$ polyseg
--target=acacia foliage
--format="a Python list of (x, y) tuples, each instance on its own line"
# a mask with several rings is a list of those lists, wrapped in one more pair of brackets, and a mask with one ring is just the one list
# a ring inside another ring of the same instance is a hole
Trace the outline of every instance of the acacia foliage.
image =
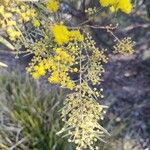
[[(127, 37), (120, 39), (113, 33), (113, 30), (117, 28), (117, 26), (108, 25), (104, 26), (98, 25), (90, 25), (90, 23), (97, 14), (102, 13), (100, 10), (104, 7), (113, 13), (121, 12), (127, 14), (131, 13), (132, 8), (132, 4), (130, 0), (104, 0), (96, 1), (100, 4), (93, 8), (88, 8), (82, 12), (86, 14), (87, 19), (79, 24), (74, 23), (68, 24), (65, 19), (65, 15), (70, 12), (65, 9), (70, 5), (64, 5), (63, 1), (56, 0), (40, 1), (30, 1), (1, 0), (0, 3), (0, 16), (1, 18), (0, 25), (4, 32), (6, 37), (10, 39), (13, 46), (17, 51), (19, 53), (24, 52), (19, 50), (23, 47), (26, 49), (25, 53), (34, 55), (26, 71), (31, 74), (33, 78), (37, 79), (43, 76), (47, 76), (49, 83), (59, 85), (60, 87), (69, 89), (70, 93), (68, 94), (64, 103), (64, 106), (61, 110), (61, 116), (64, 126), (57, 134), (62, 134), (63, 137), (68, 137), (68, 141), (77, 144), (76, 149), (79, 150), (83, 148), (88, 148), (92, 150), (99, 148), (94, 145), (99, 140), (103, 141), (104, 134), (110, 134), (99, 124), (99, 120), (103, 119), (104, 114), (107, 107), (99, 103), (98, 100), (103, 98), (103, 89), (96, 88), (101, 84), (103, 72), (105, 72), (104, 65), (108, 60), (106, 53), (106, 49), (98, 48), (97, 45), (88, 29), (91, 28), (98, 28), (106, 30), (114, 39), (117, 43), (114, 47), (114, 52), (123, 54), (124, 55), (133, 53), (133, 48), (134, 44), (131, 38)], [(72, 78), (76, 75), (76, 79)]]

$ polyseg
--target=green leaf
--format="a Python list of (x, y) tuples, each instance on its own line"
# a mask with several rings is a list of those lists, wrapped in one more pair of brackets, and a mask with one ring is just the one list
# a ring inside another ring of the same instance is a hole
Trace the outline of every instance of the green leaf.
[(1, 43), (8, 47), (9, 49), (14, 50), (15, 50), (15, 47), (13, 45), (0, 35), (0, 43)]

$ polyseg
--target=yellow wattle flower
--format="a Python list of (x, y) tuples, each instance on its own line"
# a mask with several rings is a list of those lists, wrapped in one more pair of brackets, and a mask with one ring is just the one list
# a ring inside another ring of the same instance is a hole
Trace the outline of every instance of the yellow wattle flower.
[(66, 26), (60, 24), (60, 25), (57, 24), (53, 26), (52, 27), (51, 29), (56, 43), (59, 45), (65, 44), (69, 42), (69, 32)]
[(100, 4), (104, 7), (109, 7), (109, 8), (111, 12), (115, 12), (119, 10), (127, 14), (131, 13), (132, 9), (132, 5), (131, 0), (100, 0)]
[(40, 26), (40, 22), (38, 20), (34, 20), (33, 23), (34, 28), (35, 27), (39, 27)]
[(100, 4), (104, 7), (108, 7), (107, 6), (115, 4), (117, 1), (118, 0), (100, 0)]
[(47, 8), (50, 12), (54, 12), (53, 13), (58, 11), (59, 7), (59, 2), (56, 0), (49, 0), (49, 2), (47, 4)]
[(79, 30), (75, 30), (69, 31), (67, 27), (68, 26), (66, 26), (62, 24), (54, 24), (51, 28), (52, 33), (54, 37), (54, 41), (59, 45), (68, 44), (69, 42), (74, 40), (75, 41), (83, 41), (84, 37), (83, 36), (80, 32)]
[(118, 4), (118, 8), (123, 12), (127, 14), (131, 13), (132, 9), (132, 5), (130, 1), (131, 0), (120, 0)]

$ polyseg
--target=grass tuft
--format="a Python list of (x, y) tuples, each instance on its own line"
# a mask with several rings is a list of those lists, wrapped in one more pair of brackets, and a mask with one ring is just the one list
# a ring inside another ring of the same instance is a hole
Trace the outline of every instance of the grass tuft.
[(72, 150), (71, 146), (65, 140), (60, 138), (56, 134), (61, 128), (60, 116), (58, 112), (62, 105), (65, 95), (61, 90), (55, 90), (49, 91), (46, 89), (41, 89), (39, 83), (36, 82), (30, 79), (28, 76), (13, 72), (14, 73), (1, 74), (0, 77), (0, 149), (5, 150)]

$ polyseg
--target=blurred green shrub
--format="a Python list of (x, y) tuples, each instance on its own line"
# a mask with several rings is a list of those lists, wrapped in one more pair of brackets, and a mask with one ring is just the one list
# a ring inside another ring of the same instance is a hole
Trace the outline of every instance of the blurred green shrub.
[(18, 73), (13, 72), (13, 73), (4, 74), (0, 74), (0, 149), (5, 150), (64, 150), (72, 150), (71, 146), (63, 139), (59, 138), (56, 134), (61, 128), (60, 118), (58, 111), (61, 107), (65, 94), (61, 91), (55, 89), (50, 92), (46, 89), (42, 89), (40, 83), (30, 80), (28, 76), (22, 75)]

